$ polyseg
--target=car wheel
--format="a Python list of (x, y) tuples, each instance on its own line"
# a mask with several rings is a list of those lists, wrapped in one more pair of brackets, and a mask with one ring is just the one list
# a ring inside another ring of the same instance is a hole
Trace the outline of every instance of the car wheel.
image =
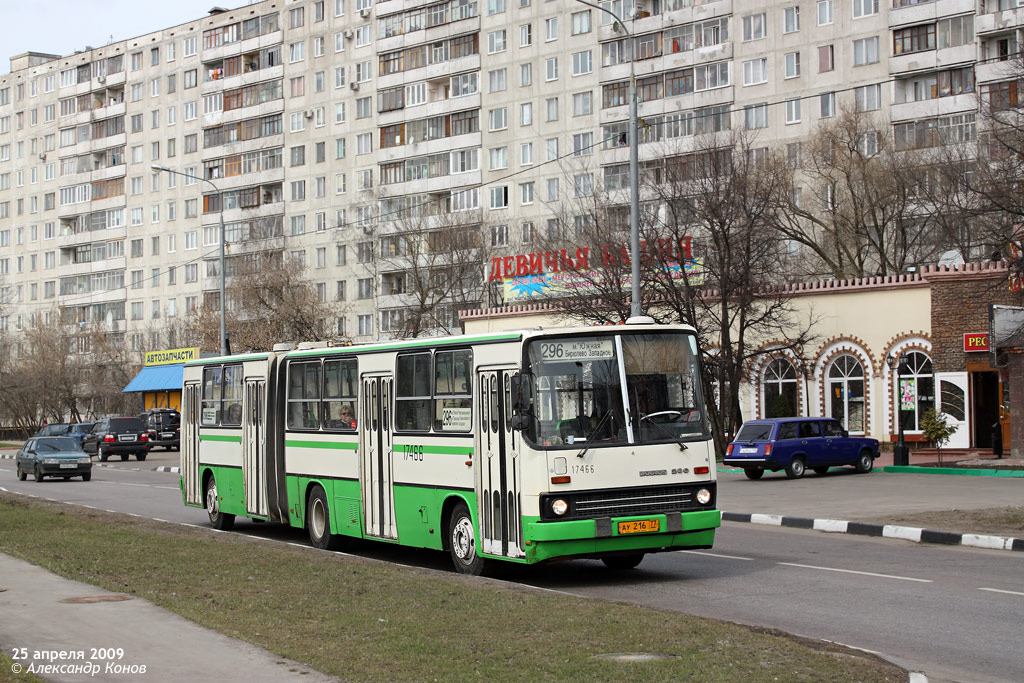
[(38, 465), (34, 468), (34, 479), (37, 483), (43, 481), (44, 476), (40, 469)]
[(637, 554), (607, 556), (600, 559), (609, 570), (628, 570), (637, 567), (645, 557), (645, 553), (635, 553)]
[(308, 531), (311, 543), (314, 547), (326, 550), (339, 550), (342, 544), (340, 536), (332, 533), (330, 526), (330, 511), (325, 491), (317, 485), (312, 491), (308, 500), (306, 514)]
[(22, 468), (20, 462), (17, 466), (17, 476), (20, 481), (25, 481), (27, 478), (27, 474)]
[(128, 461), (129, 457), (129, 454), (127, 453), (122, 453), (120, 456), (122, 461)]
[(86, 473), (82, 475), (82, 480), (87, 482), (91, 480), (91, 473)]
[(211, 475), (207, 482), (205, 494), (206, 508), (211, 525), (218, 530), (230, 530), (233, 526), (235, 518), (234, 515), (222, 513), (219, 509), (219, 503), (215, 478)]
[(802, 458), (794, 457), (786, 468), (786, 478), (795, 479), (802, 477), (805, 471), (805, 464)]
[(747, 478), (752, 480), (756, 480), (761, 479), (764, 473), (764, 470), (759, 468), (745, 468), (744, 473)]
[(108, 460), (109, 456), (109, 451), (104, 451), (103, 449), (99, 449), (98, 454), (99, 452), (99, 459), (101, 462), (105, 462)]
[(137, 461), (145, 461), (147, 457), (148, 453), (144, 452), (143, 452), (136, 454)]
[(859, 456), (855, 468), (856, 472), (861, 473), (868, 473), (872, 471), (874, 458), (870, 450), (864, 449)]
[(478, 576), (483, 573), (486, 563), (485, 559), (478, 554), (475, 538), (475, 532), (469, 510), (463, 503), (459, 503), (452, 512), (448, 525), (447, 543), (455, 570), (459, 573)]
[(829, 468), (830, 467), (814, 467), (812, 468), (815, 473), (819, 475), (824, 475), (828, 472)]

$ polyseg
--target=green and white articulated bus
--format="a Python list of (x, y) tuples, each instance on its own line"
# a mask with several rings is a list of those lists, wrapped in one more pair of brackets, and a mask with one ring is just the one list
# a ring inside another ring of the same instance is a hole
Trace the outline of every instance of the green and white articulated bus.
[(646, 553), (711, 547), (721, 518), (716, 506), (716, 467), (701, 388), (697, 336), (689, 326), (640, 325), (554, 329), (408, 340), (333, 348), (307, 348), (197, 360), (186, 363), (182, 398), (181, 485), (185, 505), (205, 508), (214, 527), (228, 530), (237, 516), (307, 528), (313, 546), (332, 550), (355, 538), (448, 551), (458, 572), (477, 574), (492, 560), (531, 563), (570, 558), (600, 558), (611, 568), (634, 568)]

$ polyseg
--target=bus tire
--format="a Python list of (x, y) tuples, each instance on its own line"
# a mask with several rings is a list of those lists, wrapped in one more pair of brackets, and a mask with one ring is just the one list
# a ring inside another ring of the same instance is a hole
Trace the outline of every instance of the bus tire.
[(342, 544), (340, 536), (332, 533), (330, 525), (330, 510), (325, 491), (322, 487), (316, 485), (311, 492), (308, 500), (306, 513), (307, 527), (311, 544), (317, 548), (327, 550), (339, 550)]
[(232, 529), (235, 519), (235, 515), (220, 512), (215, 477), (211, 474), (206, 481), (205, 494), (206, 509), (211, 525), (216, 529), (224, 531)]
[(486, 560), (478, 554), (473, 523), (468, 509), (464, 503), (458, 503), (452, 511), (447, 527), (448, 531), (446, 542), (450, 553), (454, 568), (457, 573), (478, 576), (482, 574), (486, 564)]
[(637, 554), (617, 555), (606, 556), (601, 558), (606, 567), (611, 570), (629, 570), (638, 566), (645, 557), (645, 553), (635, 553)]

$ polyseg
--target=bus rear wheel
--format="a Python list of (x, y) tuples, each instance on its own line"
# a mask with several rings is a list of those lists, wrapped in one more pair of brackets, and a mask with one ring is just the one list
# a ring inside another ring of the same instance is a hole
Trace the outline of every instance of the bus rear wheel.
[(308, 531), (311, 543), (314, 547), (326, 550), (339, 550), (341, 546), (341, 537), (332, 533), (330, 526), (330, 512), (326, 494), (321, 486), (316, 486), (311, 492), (308, 500), (306, 514)]
[(448, 525), (447, 543), (456, 572), (469, 575), (478, 576), (482, 574), (487, 561), (477, 553), (474, 526), (468, 509), (463, 503), (459, 503), (452, 512)]
[(215, 478), (211, 475), (207, 480), (205, 494), (206, 509), (211, 525), (216, 529), (224, 531), (232, 529), (235, 519), (235, 515), (223, 513), (219, 510), (219, 501)]

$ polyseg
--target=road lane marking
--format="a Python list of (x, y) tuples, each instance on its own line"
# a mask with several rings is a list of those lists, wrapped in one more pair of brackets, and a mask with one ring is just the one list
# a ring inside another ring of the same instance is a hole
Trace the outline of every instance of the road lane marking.
[(993, 588), (983, 587), (979, 587), (978, 590), (997, 593), (1008, 594), (1013, 595), (1020, 596), (1024, 597), (1024, 592), (1006, 590)]
[(844, 569), (809, 565), (793, 563), (784, 563), (780, 562), (779, 565), (820, 570), (854, 574), (868, 576), (926, 583), (932, 583), (932, 580), (923, 579), (911, 577), (890, 575), (884, 574)]
[(725, 559), (730, 559), (746, 561), (754, 561), (754, 558), (727, 555), (715, 553), (696, 551), (681, 551), (688, 554), (692, 554)]

